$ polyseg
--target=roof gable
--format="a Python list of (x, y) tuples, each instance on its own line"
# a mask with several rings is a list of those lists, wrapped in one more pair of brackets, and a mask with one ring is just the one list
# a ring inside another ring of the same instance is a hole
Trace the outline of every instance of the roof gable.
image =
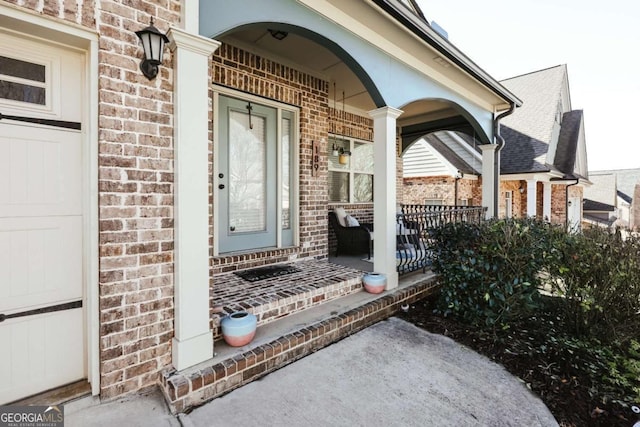
[(615, 181), (615, 191), (616, 191), (622, 194), (621, 198), (626, 199), (624, 198), (632, 199), (633, 197), (635, 186), (640, 183), (640, 168), (634, 169), (605, 170), (595, 171), (589, 171), (590, 180), (594, 183), (593, 187), (597, 187), (601, 186), (600, 180), (602, 180), (601, 176), (607, 176), (614, 177)]
[(504, 118), (501, 123), (505, 126), (536, 140), (548, 144), (552, 141), (553, 127), (560, 109), (560, 114), (564, 113), (565, 102), (562, 95), (567, 85), (566, 70), (566, 64), (500, 81), (505, 87), (519, 96), (523, 101), (523, 106), (519, 108), (511, 115)]

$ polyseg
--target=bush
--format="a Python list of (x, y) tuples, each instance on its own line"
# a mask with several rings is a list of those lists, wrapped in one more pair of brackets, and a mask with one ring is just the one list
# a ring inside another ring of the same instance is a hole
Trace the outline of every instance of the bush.
[(640, 238), (631, 236), (623, 240), (619, 233), (610, 233), (602, 228), (585, 230), (582, 234), (568, 235), (562, 240), (557, 240), (560, 256), (555, 261), (555, 266), (550, 269), (554, 294), (563, 297), (564, 307), (564, 324), (574, 333), (580, 336), (594, 337), (604, 342), (620, 341), (625, 342), (640, 335)]
[(455, 315), (472, 324), (484, 324), (494, 327), (508, 328), (510, 321), (526, 316), (539, 307), (540, 272), (544, 270), (553, 252), (553, 248), (548, 238), (552, 226), (532, 219), (517, 220), (492, 220), (480, 224), (460, 223), (448, 223), (435, 230), (432, 235), (435, 242), (433, 269), (439, 276), (441, 286), (438, 310), (445, 315)]

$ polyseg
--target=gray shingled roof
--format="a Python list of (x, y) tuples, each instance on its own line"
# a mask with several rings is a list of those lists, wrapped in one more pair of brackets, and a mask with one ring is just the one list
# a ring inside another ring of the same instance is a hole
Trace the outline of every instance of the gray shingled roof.
[(534, 172), (547, 172), (551, 169), (544, 163), (548, 149), (548, 144), (542, 142), (536, 139), (508, 127), (501, 127), (501, 134), (505, 141), (505, 145), (500, 153), (501, 158), (500, 163), (501, 174), (508, 174)]
[[(523, 100), (524, 104), (511, 115), (504, 118), (501, 123), (501, 132), (506, 144), (501, 153), (501, 173), (507, 173), (547, 172), (555, 168), (546, 164), (547, 155), (558, 108), (561, 98), (562, 89), (566, 78), (566, 64), (526, 74), (501, 81), (503, 85)], [(570, 160), (567, 155), (563, 155), (565, 163)], [(572, 166), (569, 171), (574, 171)], [(573, 159), (575, 163), (575, 152)]]
[(609, 205), (616, 205), (616, 193), (617, 189), (616, 184), (616, 175), (611, 171), (599, 171), (597, 172), (589, 172), (589, 179), (592, 183), (592, 185), (584, 188), (584, 198)]
[(574, 110), (563, 114), (560, 132), (554, 160), (554, 166), (565, 175), (575, 176), (574, 172), (577, 152), (580, 132), (583, 118), (583, 110)]
[(585, 198), (583, 202), (583, 211), (599, 211), (610, 212), (614, 211), (615, 207), (611, 205), (604, 203), (599, 202)]
[(523, 100), (523, 106), (519, 108), (511, 115), (506, 117), (501, 121), (503, 125), (544, 143), (549, 144), (551, 140), (553, 126), (563, 85), (566, 77), (566, 64), (503, 80), (500, 83)]

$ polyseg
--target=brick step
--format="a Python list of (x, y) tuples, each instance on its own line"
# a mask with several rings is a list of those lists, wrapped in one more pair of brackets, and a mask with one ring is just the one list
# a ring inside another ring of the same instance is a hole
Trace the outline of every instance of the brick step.
[(436, 289), (435, 277), (431, 272), (403, 280), (397, 289), (376, 295), (360, 292), (354, 293), (313, 308), (294, 314), (262, 326), (258, 331), (252, 343), (239, 349), (226, 346), (223, 342), (215, 344), (216, 356), (210, 360), (180, 372), (172, 370), (164, 372), (161, 379), (161, 388), (173, 413), (183, 412), (193, 407), (198, 406), (248, 383), (367, 327), (396, 313), (402, 305), (424, 298)]
[(210, 293), (211, 327), (215, 340), (221, 340), (220, 321), (224, 316), (237, 311), (246, 311), (256, 315), (259, 327), (273, 321), (353, 293), (362, 291), (362, 271), (321, 260), (307, 260), (288, 264), (301, 271), (254, 282), (249, 282), (232, 273), (226, 273), (213, 276), (213, 286)]

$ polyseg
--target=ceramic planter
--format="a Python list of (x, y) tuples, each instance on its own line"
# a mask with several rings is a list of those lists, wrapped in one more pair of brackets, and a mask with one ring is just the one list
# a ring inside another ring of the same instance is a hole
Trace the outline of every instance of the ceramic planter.
[(257, 323), (257, 319), (256, 316), (245, 311), (241, 311), (239, 312), (235, 312), (225, 317), (221, 321), (221, 327), (223, 338), (228, 345), (235, 347), (241, 347), (251, 342), (255, 335)]
[(378, 273), (368, 273), (363, 276), (362, 281), (366, 291), (370, 293), (376, 294), (380, 293), (384, 291), (386, 286), (386, 276), (382, 274)]

